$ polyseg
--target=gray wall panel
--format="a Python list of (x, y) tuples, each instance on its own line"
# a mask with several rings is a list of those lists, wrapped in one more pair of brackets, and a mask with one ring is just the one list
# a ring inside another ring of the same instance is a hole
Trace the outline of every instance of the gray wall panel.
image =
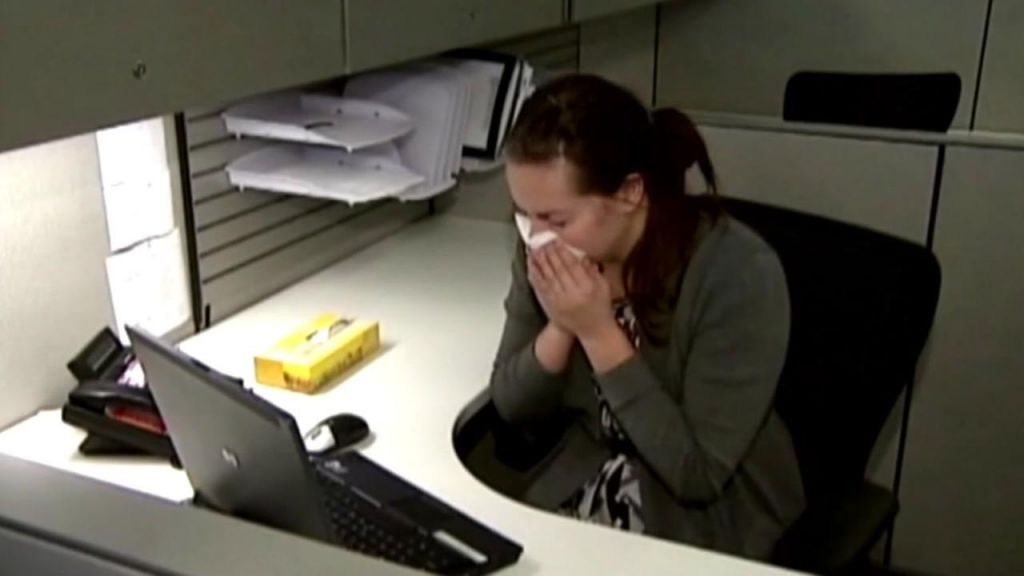
[(901, 72), (956, 71), (962, 76), (963, 93), (953, 126), (965, 129), (969, 123), (986, 10), (986, 0), (904, 0), (897, 2), (886, 0), (692, 0), (662, 5), (657, 103), (686, 109), (781, 116), (785, 83), (794, 72), (810, 69), (855, 72)]
[(216, 196), (203, 203), (203, 209), (196, 213), (196, 224), (197, 230), (202, 231), (223, 222), (254, 211), (273, 203), (288, 200), (288, 196), (269, 192), (255, 191), (248, 191), (242, 192), (231, 188), (226, 194)]
[(653, 104), (653, 92), (655, 52), (656, 10), (653, 6), (610, 17), (581, 23), (580, 43), (580, 68), (582, 72), (598, 74), (630, 89), (647, 105)]
[(253, 139), (225, 139), (190, 149), (190, 171), (193, 176), (201, 175), (213, 171), (219, 171), (231, 161), (246, 153), (268, 145), (270, 142)]
[(220, 115), (219, 110), (213, 116), (204, 116), (188, 122), (189, 146), (193, 148), (215, 141), (224, 139), (229, 137), (223, 120)]
[(572, 0), (572, 17), (574, 21), (578, 21), (592, 18), (596, 18), (611, 15), (632, 9), (652, 6), (658, 2), (658, 0)]
[(702, 126), (701, 131), (706, 140), (720, 180), (720, 191), (725, 195), (765, 202), (846, 221), (899, 236), (923, 244), (926, 239), (937, 153), (935, 146), (859, 140), (850, 138)]
[(448, 49), (517, 36), (532, 31), (558, 27), (563, 21), (564, 0), (518, 0), (514, 2), (494, 2), (490, 0), (391, 0), (387, 2), (376, 0), (346, 0), (345, 5), (348, 27), (346, 36), (349, 71), (356, 72), (425, 56)]
[[(133, 120), (327, 78), (344, 72), (342, 0), (303, 0), (300, 6), (289, 0), (178, 0), (170, 2), (86, 2), (59, 0), (47, 2), (0, 2), (0, 79), (5, 83), (0, 93), (0, 149), (37, 142)], [(133, 71), (140, 62), (147, 72), (137, 78)]]
[(982, 130), (1024, 133), (1024, 0), (994, 0), (980, 89), (975, 129)]
[(1024, 574), (1024, 521), (1024, 448), (1021, 443), (1024, 427), (1019, 411), (1024, 402), (1024, 357), (1021, 345), (1024, 340), (1024, 258), (1020, 257), (1024, 238), (1024, 151), (950, 147), (947, 152), (933, 247), (943, 269), (943, 286), (923, 378), (913, 397), (894, 549), (894, 564), (930, 573), (946, 575), (999, 575)]
[(269, 233), (279, 226), (313, 212), (334, 206), (344, 206), (330, 201), (281, 195), (278, 200), (251, 212), (242, 214), (238, 217), (218, 223), (207, 228), (198, 230), (197, 239), (197, 246), (200, 259), (232, 243), (264, 233)]
[(193, 200), (198, 204), (216, 197), (223, 195), (226, 191), (238, 191), (230, 183), (226, 174), (223, 170), (219, 170), (198, 176), (192, 178), (192, 188)]

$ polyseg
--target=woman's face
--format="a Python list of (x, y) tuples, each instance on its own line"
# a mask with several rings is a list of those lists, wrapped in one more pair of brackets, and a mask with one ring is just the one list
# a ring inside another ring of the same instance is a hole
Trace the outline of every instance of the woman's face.
[(564, 242), (583, 251), (596, 263), (623, 259), (632, 246), (627, 244), (636, 223), (639, 201), (626, 184), (615, 196), (580, 193), (574, 165), (563, 159), (542, 163), (524, 163), (509, 161), (506, 166), (506, 176), (516, 211), (530, 218), (532, 234), (552, 230)]

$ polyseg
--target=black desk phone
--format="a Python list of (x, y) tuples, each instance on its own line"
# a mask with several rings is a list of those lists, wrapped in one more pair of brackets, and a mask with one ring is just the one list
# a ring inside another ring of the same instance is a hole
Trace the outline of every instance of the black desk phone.
[(142, 369), (131, 349), (123, 345), (111, 329), (104, 328), (66, 365), (79, 383), (70, 393), (62, 410), (62, 419), (67, 423), (88, 431), (88, 436), (78, 448), (81, 453), (87, 455), (112, 455), (149, 454), (170, 459), (177, 466), (177, 458), (152, 397), (146, 386)]

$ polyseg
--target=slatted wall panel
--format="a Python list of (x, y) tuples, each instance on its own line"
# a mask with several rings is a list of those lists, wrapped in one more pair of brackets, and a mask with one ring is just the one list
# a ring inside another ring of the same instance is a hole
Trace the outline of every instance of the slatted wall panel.
[(220, 115), (222, 108), (213, 107), (187, 112), (183, 120), (190, 176), (196, 264), (194, 284), (200, 295), (199, 316), (202, 327), (215, 322), (260, 299), (395, 231), (410, 222), (427, 214), (428, 206), (424, 203), (379, 202), (350, 207), (344, 203), (254, 190), (240, 191), (230, 186), (224, 168), (231, 160), (268, 143), (254, 139), (235, 139), (226, 133)]
[[(352, 207), (337, 202), (252, 190), (240, 191), (230, 186), (224, 168), (231, 160), (268, 143), (254, 139), (236, 139), (227, 134), (220, 115), (224, 107), (212, 106), (188, 111), (179, 120), (179, 135), (187, 159), (191, 197), (190, 216), (194, 231), (194, 288), (199, 295), (196, 315), (202, 328), (225, 317), (428, 214), (428, 204), (385, 201)], [(491, 48), (524, 57), (540, 70), (554, 73), (576, 70), (578, 63), (578, 28), (574, 26), (505, 42)]]

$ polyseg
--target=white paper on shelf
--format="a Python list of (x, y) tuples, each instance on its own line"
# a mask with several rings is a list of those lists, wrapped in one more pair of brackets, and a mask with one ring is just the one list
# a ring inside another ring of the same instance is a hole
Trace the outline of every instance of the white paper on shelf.
[(234, 186), (339, 200), (353, 204), (394, 197), (424, 182), (423, 177), (410, 171), (399, 162), (399, 155), (392, 144), (352, 153), (337, 149), (310, 147), (291, 144), (279, 144), (265, 147), (245, 155), (230, 163), (226, 169), (230, 181)]
[(169, 171), (165, 168), (153, 174), (149, 180), (129, 180), (102, 187), (110, 248), (110, 252), (117, 252), (140, 242), (150, 237), (164, 235), (172, 231), (174, 224), (171, 184)]
[(351, 78), (346, 84), (345, 96), (381, 102), (394, 107), (408, 115), (416, 125), (414, 131), (397, 142), (403, 163), (412, 171), (423, 176), (427, 184), (441, 183), (452, 177), (444, 175), (448, 164), (449, 145), (453, 102), (452, 90), (443, 82), (421, 71), (400, 69), (375, 72)]
[(414, 123), (407, 115), (392, 107), (378, 102), (320, 94), (302, 94), (290, 92), (254, 99), (231, 107), (223, 113), (226, 128), (231, 134), (340, 147), (350, 151), (358, 150), (396, 140), (413, 130)]
[(503, 63), (475, 60), (459, 60), (453, 59), (449, 61), (469, 77), (472, 93), (469, 109), (469, 117), (464, 134), (463, 145), (480, 149), (486, 149), (489, 137), (493, 112), (499, 89), (501, 76), (504, 67)]
[(128, 249), (112, 255), (105, 259), (114, 312), (121, 339), (128, 342), (124, 325), (138, 325), (160, 337), (190, 320), (189, 293), (180, 233), (176, 228), (167, 234), (147, 240)]
[(444, 138), (445, 149), (444, 176), (448, 178), (456, 176), (459, 171), (466, 126), (469, 117), (472, 98), (472, 89), (470, 77), (459, 69), (444, 61), (421, 62), (417, 67), (437, 80), (443, 82), (452, 95), (452, 105), (449, 110), (449, 123)]

